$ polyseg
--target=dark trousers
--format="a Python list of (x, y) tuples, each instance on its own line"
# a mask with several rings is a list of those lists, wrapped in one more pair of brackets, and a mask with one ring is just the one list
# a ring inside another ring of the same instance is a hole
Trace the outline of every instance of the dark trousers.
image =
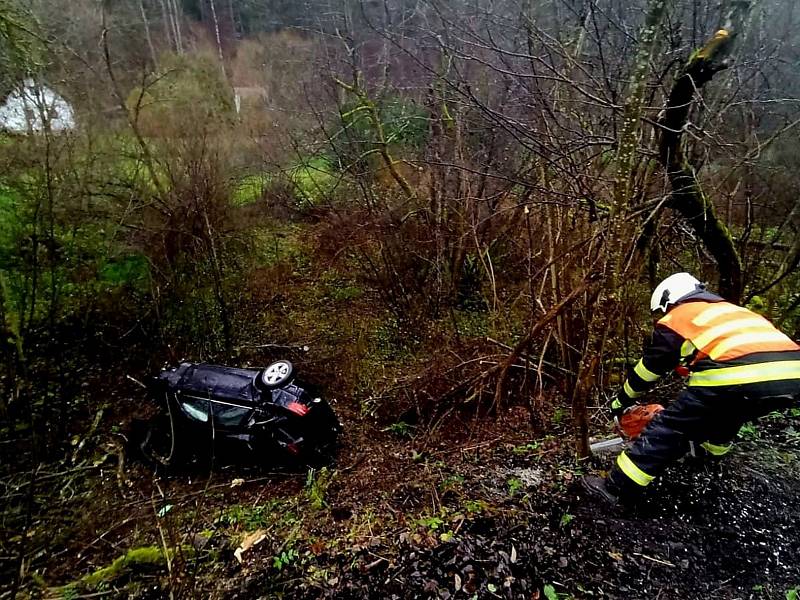
[(719, 455), (724, 454), (742, 425), (774, 411), (796, 406), (800, 400), (800, 381), (795, 380), (722, 388), (687, 388), (666, 408), (651, 421), (637, 440), (619, 458), (609, 474), (609, 480), (624, 490), (636, 490), (661, 474), (668, 465), (687, 453), (691, 443), (704, 446), (709, 453)]

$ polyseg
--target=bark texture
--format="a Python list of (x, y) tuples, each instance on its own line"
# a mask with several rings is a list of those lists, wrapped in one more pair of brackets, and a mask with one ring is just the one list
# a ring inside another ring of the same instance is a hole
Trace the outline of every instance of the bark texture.
[(692, 166), (686, 157), (682, 147), (682, 138), (689, 121), (689, 114), (695, 99), (695, 93), (711, 80), (716, 73), (728, 67), (724, 59), (730, 51), (735, 34), (730, 29), (720, 29), (704, 46), (693, 54), (677, 79), (669, 95), (666, 108), (660, 120), (659, 158), (666, 170), (672, 189), (670, 205), (686, 219), (717, 263), (719, 272), (719, 290), (721, 295), (733, 302), (740, 302), (743, 287), (742, 264), (732, 236), (728, 228), (716, 213), (713, 203), (705, 196)]

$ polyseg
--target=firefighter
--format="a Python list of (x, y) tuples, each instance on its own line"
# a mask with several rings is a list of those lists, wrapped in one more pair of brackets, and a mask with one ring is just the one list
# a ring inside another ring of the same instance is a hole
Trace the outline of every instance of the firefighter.
[(606, 478), (587, 476), (582, 481), (584, 488), (594, 496), (614, 505), (621, 499), (633, 499), (671, 463), (696, 448), (707, 456), (720, 457), (727, 453), (741, 426), (770, 412), (796, 406), (800, 403), (800, 346), (774, 327), (767, 319), (747, 309), (728, 302), (705, 289), (705, 285), (688, 273), (676, 273), (657, 285), (651, 297), (651, 309), (658, 318), (649, 345), (611, 404), (613, 417), (621, 417), (660, 378), (673, 369), (686, 376), (686, 387), (670, 405), (656, 415), (630, 447), (621, 453)]

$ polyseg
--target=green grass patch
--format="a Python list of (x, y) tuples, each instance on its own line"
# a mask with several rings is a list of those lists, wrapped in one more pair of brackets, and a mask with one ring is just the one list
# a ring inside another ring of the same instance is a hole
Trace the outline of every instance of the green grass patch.
[(12, 188), (6, 185), (0, 184), (0, 259), (4, 252), (10, 251), (13, 245), (21, 224), (19, 215), (21, 200), (18, 192)]
[(328, 158), (323, 156), (313, 156), (302, 160), (297, 166), (289, 169), (289, 178), (294, 188), (298, 203), (313, 206), (330, 197), (341, 180), (336, 169)]
[(261, 199), (273, 180), (272, 176), (266, 173), (247, 175), (239, 181), (232, 193), (231, 202), (234, 206), (243, 206), (255, 203)]
[(276, 499), (254, 506), (237, 504), (227, 507), (217, 519), (215, 524), (247, 531), (254, 531), (258, 529), (265, 529), (273, 525), (284, 527), (292, 525), (298, 521), (298, 517), (293, 507), (289, 505), (288, 501)]
[[(377, 110), (386, 142), (395, 147), (414, 149), (422, 147), (426, 141), (429, 134), (430, 113), (423, 107), (406, 99), (398, 97), (384, 99), (378, 103)], [(342, 110), (341, 117), (343, 123), (350, 132), (353, 138), (373, 142), (377, 142), (375, 129), (365, 105), (359, 101), (353, 101), (345, 105)]]
[(483, 311), (453, 310), (453, 316), (454, 324), (458, 330), (458, 334), (465, 337), (474, 338), (480, 338), (485, 337), (491, 333), (490, 313)]
[(308, 470), (305, 488), (305, 493), (313, 509), (320, 510), (327, 506), (326, 497), (328, 488), (332, 480), (333, 475), (327, 467), (324, 467), (319, 470), (313, 469)]
[(253, 251), (253, 257), (256, 265), (263, 267), (272, 266), (284, 261), (289, 262), (295, 270), (301, 271), (307, 268), (311, 262), (312, 248), (309, 243), (307, 234), (301, 225), (284, 223), (277, 226), (254, 227), (250, 232), (251, 247)]

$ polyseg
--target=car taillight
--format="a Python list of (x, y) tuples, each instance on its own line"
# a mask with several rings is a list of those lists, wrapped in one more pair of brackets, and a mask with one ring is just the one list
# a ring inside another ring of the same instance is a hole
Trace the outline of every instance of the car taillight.
[(286, 407), (288, 410), (300, 416), (304, 416), (309, 412), (309, 408), (305, 405), (297, 402), (291, 402), (286, 405)]

